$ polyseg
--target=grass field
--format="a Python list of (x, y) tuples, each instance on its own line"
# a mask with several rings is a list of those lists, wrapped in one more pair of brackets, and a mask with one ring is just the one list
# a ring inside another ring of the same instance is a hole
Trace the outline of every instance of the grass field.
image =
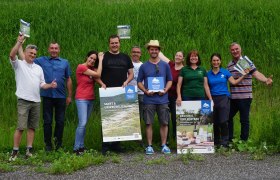
[[(126, 53), (130, 53), (130, 48), (134, 45), (141, 45), (143, 53), (142, 58), (145, 62), (149, 55), (143, 46), (151, 39), (158, 39), (162, 46), (162, 50), (166, 56), (172, 58), (177, 50), (182, 50), (186, 52), (195, 48), (201, 53), (203, 67), (210, 69), (209, 59), (212, 52), (221, 52), (224, 67), (230, 61), (229, 44), (235, 41), (240, 43), (244, 54), (253, 60), (258, 69), (266, 75), (274, 74), (274, 87), (267, 87), (262, 83), (255, 81), (253, 86), (254, 96), (251, 112), (251, 125), (250, 138), (257, 144), (263, 142), (280, 147), (280, 114), (279, 109), (280, 101), (278, 80), (280, 72), (280, 47), (279, 30), (280, 18), (279, 14), (280, 5), (278, 0), (238, 0), (234, 1), (224, 0), (99, 0), (53, 0), (49, 1), (29, 0), (22, 1), (12, 0), (1, 0), (0, 5), (1, 10), (0, 27), (1, 40), (0, 45), (0, 100), (0, 150), (11, 150), (14, 131), (16, 127), (17, 118), (15, 88), (14, 72), (8, 60), (9, 51), (15, 43), (19, 28), (19, 18), (31, 23), (31, 38), (27, 40), (26, 44), (31, 43), (38, 45), (39, 49), (38, 56), (47, 55), (47, 48), (49, 43), (55, 40), (61, 44), (61, 56), (69, 60), (72, 70), (72, 76), (75, 92), (75, 71), (78, 64), (82, 63), (87, 52), (92, 49), (105, 52), (108, 48), (108, 36), (116, 33), (116, 25), (131, 24), (131, 40), (121, 40), (121, 50)], [(97, 99), (94, 113), (91, 117), (87, 127), (86, 144), (89, 148), (100, 149), (101, 137), (101, 131), (99, 105)], [(67, 108), (64, 138), (64, 146), (72, 150), (77, 122), (77, 112), (74, 102)], [(43, 130), (41, 125), (37, 132), (34, 146), (40, 149), (44, 147), (43, 140)], [(236, 116), (236, 135), (239, 135), (239, 120)], [(159, 133), (155, 132), (155, 144), (159, 143)], [(25, 147), (25, 137), (21, 144)]]

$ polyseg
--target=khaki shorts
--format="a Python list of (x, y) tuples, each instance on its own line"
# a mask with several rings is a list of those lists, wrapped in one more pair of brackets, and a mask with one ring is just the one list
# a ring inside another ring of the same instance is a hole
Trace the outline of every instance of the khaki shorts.
[(168, 105), (169, 104), (145, 104), (143, 108), (144, 114), (144, 119), (146, 124), (153, 124), (154, 120), (155, 112), (157, 112), (158, 119), (160, 124), (163, 125), (168, 125), (168, 124), (170, 117), (170, 111)]
[(40, 102), (36, 102), (28, 101), (22, 99), (18, 99), (17, 105), (18, 113), (18, 124), (17, 128), (18, 130), (31, 129), (35, 129), (39, 127), (40, 111)]

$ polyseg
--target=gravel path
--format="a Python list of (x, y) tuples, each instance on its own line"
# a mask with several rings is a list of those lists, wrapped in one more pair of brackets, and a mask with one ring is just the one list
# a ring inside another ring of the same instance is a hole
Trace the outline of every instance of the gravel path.
[(262, 161), (251, 160), (250, 155), (246, 154), (236, 153), (229, 156), (224, 156), (220, 154), (211, 154), (203, 155), (205, 159), (202, 161), (190, 161), (190, 163), (186, 165), (180, 160), (164, 161), (169, 163), (167, 164), (162, 163), (155, 165), (146, 165), (149, 160), (161, 158), (176, 159), (177, 155), (173, 154), (168, 156), (156, 153), (155, 155), (148, 156), (138, 153), (136, 154), (121, 154), (120, 156), (122, 160), (121, 163), (115, 164), (117, 163), (108, 162), (102, 165), (96, 166), (92, 166), (69, 175), (52, 175), (34, 172), (29, 166), (21, 166), (18, 171), (14, 172), (0, 174), (0, 179), (46, 179), (50, 180), (55, 179), (103, 179), (107, 180), (114, 179), (153, 179), (157, 180), (170, 179), (197, 179), (201, 180), (205, 179), (209, 180), (226, 179), (280, 179), (280, 153), (272, 156), (268, 156)]

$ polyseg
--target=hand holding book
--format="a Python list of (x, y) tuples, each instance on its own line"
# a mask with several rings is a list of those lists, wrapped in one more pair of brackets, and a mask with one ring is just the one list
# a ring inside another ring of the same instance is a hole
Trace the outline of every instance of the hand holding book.
[(238, 61), (234, 67), (234, 69), (241, 73), (243, 75), (244, 75), (248, 74), (253, 66), (254, 66), (252, 61), (246, 56), (242, 57), (238, 60)]

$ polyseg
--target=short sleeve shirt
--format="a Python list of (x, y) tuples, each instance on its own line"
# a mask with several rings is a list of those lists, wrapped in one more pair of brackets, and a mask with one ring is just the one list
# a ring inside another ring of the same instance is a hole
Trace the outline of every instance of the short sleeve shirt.
[(77, 85), (75, 98), (78, 99), (87, 100), (91, 100), (95, 99), (94, 88), (95, 81), (93, 77), (83, 74), (83, 73), (89, 69), (88, 67), (82, 64), (79, 64), (76, 70), (76, 73)]
[[(128, 85), (137, 86), (137, 81), (139, 70), (141, 66), (143, 63), (141, 62), (135, 63), (137, 62), (132, 62), (134, 67), (133, 68), (134, 77), (128, 84)], [(145, 93), (138, 88), (138, 94), (143, 94)]]
[[(139, 71), (137, 82), (143, 82), (144, 80), (144, 85), (147, 90), (148, 88), (148, 77), (163, 77), (164, 81), (164, 87), (165, 87), (167, 82), (170, 81), (172, 81), (172, 77), (169, 65), (165, 62), (161, 60), (158, 63), (158, 71), (157, 73), (156, 67), (157, 66), (149, 61), (145, 62), (140, 68)], [(145, 93), (143, 98), (144, 104), (166, 104), (169, 102), (168, 97), (168, 93), (167, 93), (162, 96), (160, 96), (156, 93), (152, 96), (147, 96)]]
[(41, 67), (34, 63), (28, 63), (24, 60), (18, 60), (17, 57), (15, 61), (10, 60), (15, 72), (16, 86), (16, 95), (17, 97), (28, 101), (39, 102), (41, 101), (40, 96), (40, 89), (45, 83), (46, 85), (45, 81), (43, 71)]
[(205, 97), (204, 84), (204, 77), (206, 77), (206, 71), (203, 67), (199, 66), (195, 69), (193, 69), (189, 66), (186, 66), (181, 69), (180, 74), (179, 76), (183, 78), (182, 87), (182, 96), (187, 97)]
[(45, 97), (56, 98), (66, 98), (67, 93), (66, 92), (66, 85), (65, 81), (70, 77), (71, 73), (70, 65), (69, 64), (67, 60), (59, 57), (57, 58), (52, 58), (44, 56), (35, 59), (34, 62), (40, 66), (43, 70), (46, 83), (50, 83), (54, 80), (56, 80), (57, 84), (57, 88), (43, 89), (41, 91), (41, 96)]
[[(242, 99), (253, 98), (252, 91), (252, 74), (257, 70), (254, 64), (252, 64), (252, 67), (250, 73), (242, 80), (236, 85), (234, 85), (230, 84), (230, 87), (231, 99)], [(234, 79), (238, 79), (238, 78), (243, 75), (233, 68), (236, 64), (233, 60), (228, 64), (227, 68), (232, 75)]]
[(220, 68), (219, 72), (216, 74), (215, 75), (211, 69), (207, 74), (208, 82), (210, 90), (212, 96), (216, 96), (223, 95), (229, 96), (230, 94), (228, 90), (228, 79), (232, 76), (229, 71), (223, 68)]
[(180, 72), (180, 70), (176, 70), (175, 67), (175, 63), (173, 61), (169, 61), (169, 63), (168, 63), (170, 67), (171, 72), (173, 81), (172, 80), (172, 85), (168, 92), (169, 97), (172, 97), (177, 98), (177, 90), (176, 92), (177, 87), (178, 79)]
[(101, 79), (106, 86), (109, 87), (121, 87), (126, 80), (127, 80), (128, 70), (133, 68), (133, 65), (131, 60), (129, 56), (123, 53), (115, 54), (111, 54), (110, 52), (106, 52), (104, 55), (103, 62), (103, 66), (102, 70)]

